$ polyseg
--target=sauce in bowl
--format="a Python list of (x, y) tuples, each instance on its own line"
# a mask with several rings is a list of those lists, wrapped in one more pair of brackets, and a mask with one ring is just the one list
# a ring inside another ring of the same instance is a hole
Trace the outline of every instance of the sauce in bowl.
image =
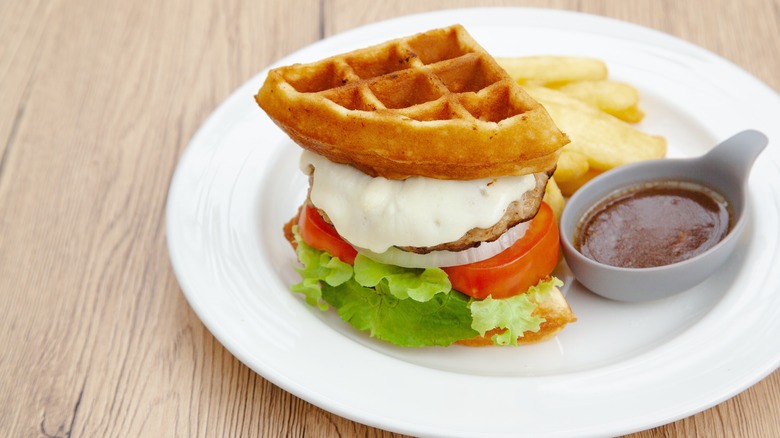
[[(586, 288), (604, 298), (628, 302), (640, 302), (666, 298), (691, 289), (719, 271), (737, 249), (748, 222), (749, 178), (753, 163), (768, 144), (768, 138), (759, 131), (745, 130), (722, 141), (703, 156), (692, 158), (673, 158), (629, 164), (603, 173), (586, 184), (569, 198), (560, 218), (561, 247), (567, 264), (577, 281)], [(586, 228), (587, 218), (623, 197), (628, 198), (624, 203), (644, 201), (638, 190), (646, 188), (655, 199), (649, 201), (650, 207), (634, 213), (637, 217), (613, 216), (604, 232)], [(590, 245), (584, 238), (598, 237), (599, 245), (622, 255), (624, 266), (633, 260), (646, 267), (621, 267), (599, 262), (583, 254), (581, 249)], [(704, 236), (715, 236), (686, 247), (680, 244), (701, 229), (692, 233), (689, 227), (699, 212), (704, 215)], [(672, 197), (678, 206), (667, 206), (662, 195), (671, 181), (672, 189), (693, 190), (693, 194)], [(665, 243), (655, 242), (658, 236), (673, 236)], [(684, 255), (675, 255), (671, 249), (678, 246)], [(656, 246), (653, 252), (638, 246)], [(719, 206), (714, 207), (707, 197), (714, 199)], [(724, 211), (723, 197), (728, 201)], [(644, 228), (638, 228), (637, 223), (644, 223)], [(680, 209), (680, 204), (689, 206)]]
[(608, 195), (585, 214), (576, 231), (574, 241), (575, 248), (585, 256), (603, 264), (626, 268), (644, 268), (668, 265), (686, 260), (704, 252), (718, 243), (727, 235), (731, 227), (731, 216), (728, 204), (724, 197), (717, 192), (697, 183), (674, 180), (659, 180), (633, 185)]

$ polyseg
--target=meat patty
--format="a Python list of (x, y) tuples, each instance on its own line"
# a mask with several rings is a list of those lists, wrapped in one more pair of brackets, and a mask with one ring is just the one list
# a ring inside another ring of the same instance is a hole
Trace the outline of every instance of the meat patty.
[[(497, 239), (509, 229), (522, 222), (527, 221), (535, 217), (540, 207), (547, 183), (554, 170), (547, 173), (542, 172), (534, 174), (536, 186), (524, 194), (520, 199), (509, 204), (502, 218), (495, 224), (489, 228), (474, 228), (465, 233), (461, 238), (455, 241), (427, 247), (415, 247), (409, 246), (397, 247), (403, 250), (420, 254), (426, 254), (430, 252), (443, 250), (452, 251), (460, 251), (478, 246), (484, 242), (491, 242)], [(326, 213), (320, 208), (316, 209), (326, 222), (331, 223)], [(306, 201), (310, 203), (308, 196)]]
[(520, 200), (514, 201), (508, 206), (504, 215), (498, 222), (489, 228), (473, 228), (463, 235), (459, 240), (428, 247), (399, 247), (400, 249), (420, 254), (443, 250), (452, 251), (460, 251), (478, 246), (484, 242), (491, 242), (497, 239), (509, 229), (522, 222), (527, 221), (535, 217), (540, 207), (547, 183), (551, 174), (541, 172), (534, 174), (536, 184), (534, 188), (523, 195)]

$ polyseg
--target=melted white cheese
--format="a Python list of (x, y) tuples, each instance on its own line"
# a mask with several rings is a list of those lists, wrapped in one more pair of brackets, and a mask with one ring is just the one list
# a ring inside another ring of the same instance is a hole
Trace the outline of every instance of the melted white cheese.
[(425, 247), (456, 241), (474, 227), (489, 228), (501, 219), (510, 203), (521, 198), (523, 194), (535, 187), (534, 175), (514, 176), (463, 181), (413, 177), (402, 180), (392, 180), (381, 177), (372, 177), (348, 165), (338, 164), (310, 151), (304, 151), (301, 157), (300, 165), (303, 172), (312, 176), (310, 199), (315, 206), (325, 211), (340, 235), (354, 246), (382, 253), (392, 246), (406, 246)]

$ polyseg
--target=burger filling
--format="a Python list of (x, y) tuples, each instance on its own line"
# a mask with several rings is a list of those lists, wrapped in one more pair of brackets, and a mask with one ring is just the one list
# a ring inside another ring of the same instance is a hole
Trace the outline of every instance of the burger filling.
[(305, 150), (301, 158), (301, 169), (310, 176), (310, 200), (335, 227), (339, 234), (354, 246), (376, 253), (382, 253), (395, 246), (411, 252), (424, 253), (436, 250), (458, 251), (478, 245), (482, 242), (495, 240), (508, 229), (534, 216), (538, 210), (547, 180), (547, 174), (515, 176), (464, 181), (434, 179), (422, 177), (411, 177), (404, 180), (392, 180), (381, 177), (372, 177), (348, 165), (334, 163), (321, 156)]
[(557, 262), (558, 252), (557, 226), (549, 207), (541, 201), (548, 175), (541, 174), (470, 181), (443, 181), (413, 176), (403, 181), (371, 177), (347, 165), (337, 164), (311, 152), (304, 152), (300, 167), (310, 178), (309, 197), (296, 218), (288, 224), (286, 233), (296, 248), (301, 266), (297, 269), (303, 280), (291, 288), (305, 295), (307, 302), (324, 310), (333, 306), (343, 320), (375, 337), (403, 346), (447, 345), (483, 337), (498, 345), (515, 344), (527, 333), (537, 333), (546, 320), (535, 313), (537, 308), (550, 300), (560, 281), (549, 275)]

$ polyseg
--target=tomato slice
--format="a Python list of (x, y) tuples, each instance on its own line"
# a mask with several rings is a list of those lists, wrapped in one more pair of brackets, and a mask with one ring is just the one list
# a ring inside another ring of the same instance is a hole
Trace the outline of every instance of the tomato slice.
[(338, 258), (342, 261), (349, 264), (354, 264), (357, 251), (337, 233), (334, 226), (325, 221), (319, 213), (313, 206), (306, 204), (301, 210), (298, 221), (298, 232), (305, 243), (319, 250), (325, 251)]
[(506, 298), (525, 292), (528, 288), (537, 284), (539, 280), (548, 276), (557, 265), (559, 253), (559, 231), (551, 209), (546, 203), (542, 203), (538, 213), (530, 222), (525, 235), (509, 248), (493, 257), (476, 263), (444, 268), (450, 278), (453, 288), (475, 298), (482, 299), (489, 295), (495, 298)]
[[(509, 297), (522, 293), (550, 274), (557, 264), (559, 253), (559, 232), (551, 208), (543, 202), (536, 216), (530, 222), (525, 234), (509, 248), (491, 258), (478, 262), (464, 265), (442, 268), (448, 274), (453, 288), (475, 298), (482, 299), (489, 295), (496, 299)], [(313, 206), (307, 204), (302, 208), (298, 221), (298, 231), (302, 239), (312, 247), (325, 251), (347, 263), (354, 264), (357, 251), (339, 235), (333, 226), (325, 221)]]

